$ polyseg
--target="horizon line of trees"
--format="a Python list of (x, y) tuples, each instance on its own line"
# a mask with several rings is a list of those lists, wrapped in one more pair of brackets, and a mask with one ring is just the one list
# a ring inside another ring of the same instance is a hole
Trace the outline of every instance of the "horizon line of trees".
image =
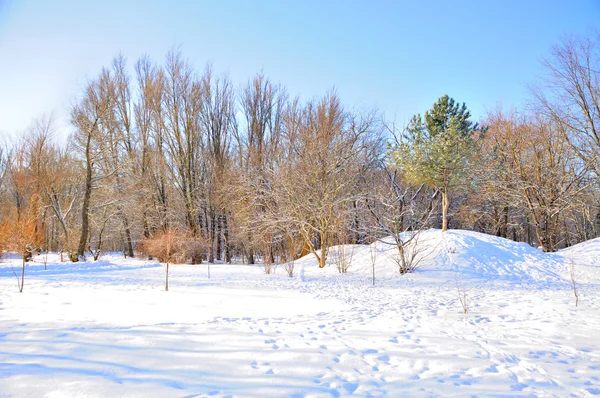
[(21, 138), (0, 148), (0, 249), (22, 253), (24, 260), (41, 251), (60, 251), (73, 261), (90, 256), (97, 259), (102, 251), (121, 251), (129, 257), (176, 233), (178, 246), (184, 247), (181, 261), (229, 261), (241, 256), (246, 263), (285, 261), (312, 253), (324, 268), (330, 246), (348, 243), (362, 244), (392, 234), (401, 256), (404, 243), (399, 233), (433, 227), (470, 229), (540, 246), (546, 252), (600, 236), (599, 158), (600, 154), (600, 35), (568, 38), (556, 46), (545, 64), (546, 78), (532, 91), (530, 108), (519, 110), (495, 110), (475, 124), (465, 104), (443, 95), (423, 116), (417, 114), (405, 127), (387, 123), (377, 111), (355, 111), (344, 105), (334, 90), (306, 102), (289, 95), (285, 88), (260, 73), (237, 89), (226, 75), (216, 74), (208, 64), (200, 74), (177, 50), (171, 50), (161, 65), (144, 56), (136, 61), (131, 75), (121, 54), (95, 78), (89, 81), (69, 113), (75, 130), (65, 146), (56, 143), (52, 118), (38, 118)]

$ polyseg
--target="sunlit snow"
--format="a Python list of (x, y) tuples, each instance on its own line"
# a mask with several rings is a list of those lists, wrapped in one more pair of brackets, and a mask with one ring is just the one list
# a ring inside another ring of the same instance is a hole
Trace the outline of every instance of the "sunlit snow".
[[(42, 254), (27, 266), (24, 291), (20, 295), (12, 268), (18, 271), (19, 259), (4, 259), (0, 265), (0, 396), (137, 396), (141, 397), (250, 396), (336, 397), (341, 396), (463, 396), (474, 395), (531, 396), (587, 396), (600, 394), (600, 240), (590, 241), (555, 254), (546, 254), (525, 244), (473, 232), (432, 230), (421, 233), (422, 260), (415, 274), (399, 275), (395, 258), (397, 252), (386, 239), (371, 246), (347, 246), (343, 252), (353, 260), (347, 274), (339, 274), (334, 264), (336, 249), (330, 250), (331, 265), (321, 270), (311, 255), (295, 262), (295, 277), (289, 278), (281, 264), (274, 274), (266, 275), (260, 265), (212, 265), (209, 280), (206, 265), (172, 265), (168, 292), (164, 292), (164, 267), (156, 262), (105, 254), (98, 262), (61, 263), (58, 254), (49, 255), (46, 271)], [(576, 308), (569, 270), (573, 263), (580, 299)], [(372, 255), (375, 251), (375, 287), (372, 283)], [(458, 291), (466, 297), (467, 314), (463, 310)]]

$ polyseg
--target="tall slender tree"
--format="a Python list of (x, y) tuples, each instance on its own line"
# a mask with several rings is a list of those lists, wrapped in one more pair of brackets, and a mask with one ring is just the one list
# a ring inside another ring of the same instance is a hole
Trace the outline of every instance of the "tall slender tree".
[(390, 157), (409, 182), (426, 185), (435, 188), (441, 193), (442, 203), (442, 231), (446, 231), (448, 227), (448, 212), (450, 204), (450, 195), (453, 189), (465, 183), (466, 172), (473, 166), (472, 162), (474, 153), (477, 148), (477, 132), (481, 131), (477, 123), (473, 123), (470, 119), (471, 114), (464, 103), (461, 105), (445, 94), (425, 114), (423, 119), (419, 114), (414, 116), (396, 144), (390, 147)]

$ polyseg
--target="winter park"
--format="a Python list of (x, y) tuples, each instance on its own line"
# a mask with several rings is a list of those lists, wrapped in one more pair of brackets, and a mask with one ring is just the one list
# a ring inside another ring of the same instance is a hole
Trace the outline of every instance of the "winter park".
[(51, 2), (0, 2), (0, 397), (600, 397), (600, 61), (599, 4), (591, 0), (488, 4), (475, 2), (413, 4), (406, 2), (172, 2)]

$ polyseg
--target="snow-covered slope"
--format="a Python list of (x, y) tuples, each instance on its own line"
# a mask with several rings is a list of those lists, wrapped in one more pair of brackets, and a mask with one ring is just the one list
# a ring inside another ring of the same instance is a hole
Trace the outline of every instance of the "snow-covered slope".
[(575, 276), (577, 280), (582, 283), (600, 283), (600, 238), (595, 238), (559, 251), (556, 255), (560, 256), (561, 260), (569, 270), (565, 272), (565, 277), (570, 278), (570, 266), (574, 267)]
[[(521, 284), (564, 282), (565, 266), (562, 259), (553, 254), (548, 254), (527, 244), (471, 231), (451, 230), (444, 233), (433, 229), (420, 232), (418, 239), (411, 240), (406, 249), (409, 253), (416, 251), (418, 260), (417, 277), (446, 281), (463, 280), (496, 281)], [(369, 245), (349, 245), (330, 248), (328, 266), (325, 270), (317, 270), (317, 262), (312, 254), (298, 260), (312, 276), (315, 272), (326, 273), (337, 273), (336, 260), (340, 250), (353, 261), (347, 273), (367, 276), (372, 273), (372, 254), (376, 251), (375, 260), (376, 275), (380, 277), (396, 277), (399, 273), (399, 255), (392, 236)], [(406, 233), (402, 238), (407, 239), (411, 233)], [(600, 242), (597, 250), (600, 257)]]
[(559, 254), (576, 259), (585, 261), (593, 263), (600, 263), (600, 238), (595, 238), (561, 250), (560, 249)]
[[(334, 263), (340, 248), (331, 248), (329, 266), (320, 270), (312, 254), (296, 262), (295, 275), (289, 278), (279, 264), (275, 273), (266, 275), (260, 265), (211, 265), (209, 279), (207, 264), (171, 266), (170, 292), (164, 292), (164, 267), (157, 263), (106, 254), (99, 262), (62, 263), (57, 255), (49, 255), (46, 269), (41, 255), (27, 266), (24, 292), (19, 294), (12, 267), (19, 268), (19, 259), (3, 259), (0, 263), (0, 397), (42, 396), (213, 397), (470, 396), (600, 396), (600, 283), (591, 277), (579, 287), (579, 308), (575, 304), (567, 267), (572, 260), (578, 272), (597, 269), (595, 265), (582, 265), (597, 260), (599, 242), (592, 241), (555, 254), (546, 254), (526, 245), (468, 231), (424, 231), (418, 240), (423, 258), (417, 273), (399, 276), (396, 249), (382, 240), (371, 246), (343, 246), (343, 253), (352, 261), (347, 274), (339, 274)], [(371, 255), (376, 253), (376, 286), (371, 283)]]

